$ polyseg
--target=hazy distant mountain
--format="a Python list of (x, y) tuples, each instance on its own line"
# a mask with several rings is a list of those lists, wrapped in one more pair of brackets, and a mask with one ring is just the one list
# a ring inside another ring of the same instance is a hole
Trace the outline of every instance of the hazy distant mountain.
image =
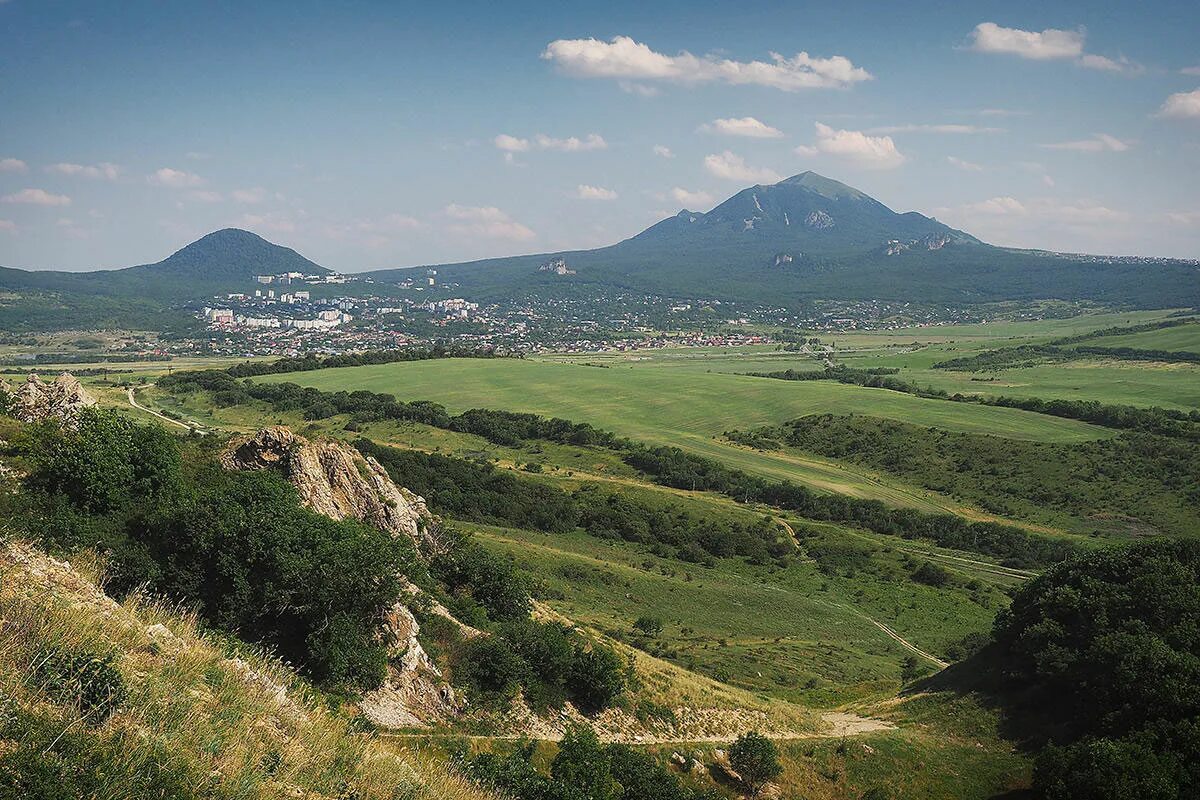
[[(1192, 305), (1200, 301), (1200, 271), (1190, 262), (1113, 261), (998, 248), (916, 212), (898, 213), (859, 190), (810, 171), (773, 184), (743, 189), (707, 213), (684, 210), (615, 245), (592, 250), (549, 253), (435, 266), (442, 280), (460, 283), (464, 293), (487, 297), (584, 293), (612, 287), (684, 297), (723, 298), (784, 305), (819, 299), (875, 299), (952, 304), (1055, 298), (1144, 306)], [(399, 279), (410, 274), (406, 269), (372, 272), (377, 280)], [(538, 270), (539, 265), (561, 260), (564, 270)]]
[(128, 327), (163, 324), (165, 306), (204, 299), (222, 291), (245, 290), (255, 275), (294, 272), (325, 274), (331, 271), (298, 254), (295, 250), (272, 243), (249, 231), (229, 228), (210, 233), (159, 262), (120, 269), (88, 272), (36, 271), (0, 268), (0, 290), (19, 296), (0, 306), (0, 328), (9, 330), (84, 327)]

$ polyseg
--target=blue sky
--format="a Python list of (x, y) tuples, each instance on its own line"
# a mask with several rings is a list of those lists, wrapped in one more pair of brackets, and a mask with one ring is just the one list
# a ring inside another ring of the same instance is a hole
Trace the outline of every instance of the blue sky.
[(742, 187), (811, 169), (858, 187), (898, 210), (919, 210), (1000, 245), (1200, 258), (1200, 6), (1194, 2), (1130, 3), (1098, 10), (1095, 3), (673, 3), (535, 4), (280, 3), (0, 0), (0, 265), (33, 268), (87, 269), (152, 262), (216, 227), (243, 226), (344, 271), (603, 245), (627, 237), (683, 207), (704, 211)]

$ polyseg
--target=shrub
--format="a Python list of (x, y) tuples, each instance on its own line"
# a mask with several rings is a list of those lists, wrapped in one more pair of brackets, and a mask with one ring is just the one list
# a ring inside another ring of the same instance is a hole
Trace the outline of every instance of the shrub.
[(751, 796), (757, 796), (765, 784), (782, 773), (782, 767), (778, 759), (778, 752), (774, 744), (767, 738), (755, 731), (751, 731), (738, 737), (729, 750), (730, 764), (740, 776)]
[(28, 678), (32, 683), (56, 700), (76, 705), (90, 724), (101, 725), (129, 696), (121, 673), (113, 665), (112, 655), (102, 656), (90, 651), (53, 649), (40, 657)]
[(573, 661), (568, 678), (568, 690), (573, 701), (584, 711), (589, 713), (601, 710), (610, 705), (625, 689), (624, 666), (618, 654), (610, 647), (594, 642), (590, 649), (578, 651)]

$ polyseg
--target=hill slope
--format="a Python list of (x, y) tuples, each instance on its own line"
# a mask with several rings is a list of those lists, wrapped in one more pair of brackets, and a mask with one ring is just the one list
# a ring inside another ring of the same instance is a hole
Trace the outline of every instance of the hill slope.
[[(1070, 257), (995, 247), (916, 212), (898, 213), (856, 189), (808, 171), (768, 186), (759, 185), (742, 190), (707, 213), (683, 211), (618, 244), (599, 249), (524, 256), (436, 266), (442, 279), (460, 283), (465, 291), (485, 297), (586, 294), (604, 286), (682, 297), (716, 298), (775, 304), (796, 304), (819, 299), (866, 300), (956, 304), (1052, 298), (1097, 301), (1155, 308), (1200, 302), (1200, 269), (1188, 262), (1149, 263)], [(537, 268), (552, 258), (562, 258), (576, 274), (560, 275)], [(377, 280), (399, 279), (410, 274), (406, 269), (372, 272)]]

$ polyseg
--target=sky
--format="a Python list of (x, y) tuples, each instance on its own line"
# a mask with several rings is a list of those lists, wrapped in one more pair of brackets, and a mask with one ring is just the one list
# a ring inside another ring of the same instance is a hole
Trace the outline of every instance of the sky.
[(917, 210), (996, 244), (1080, 252), (1200, 258), (1200, 7), (1199, 3), (923, 2), (553, 3), (241, 2), (0, 0), (0, 265), (36, 269), (96, 269), (154, 262), (215, 228), (245, 227), (336, 270), (353, 271), (600, 246), (619, 241), (684, 208), (703, 212), (744, 187), (811, 170), (861, 189), (898, 211)]

